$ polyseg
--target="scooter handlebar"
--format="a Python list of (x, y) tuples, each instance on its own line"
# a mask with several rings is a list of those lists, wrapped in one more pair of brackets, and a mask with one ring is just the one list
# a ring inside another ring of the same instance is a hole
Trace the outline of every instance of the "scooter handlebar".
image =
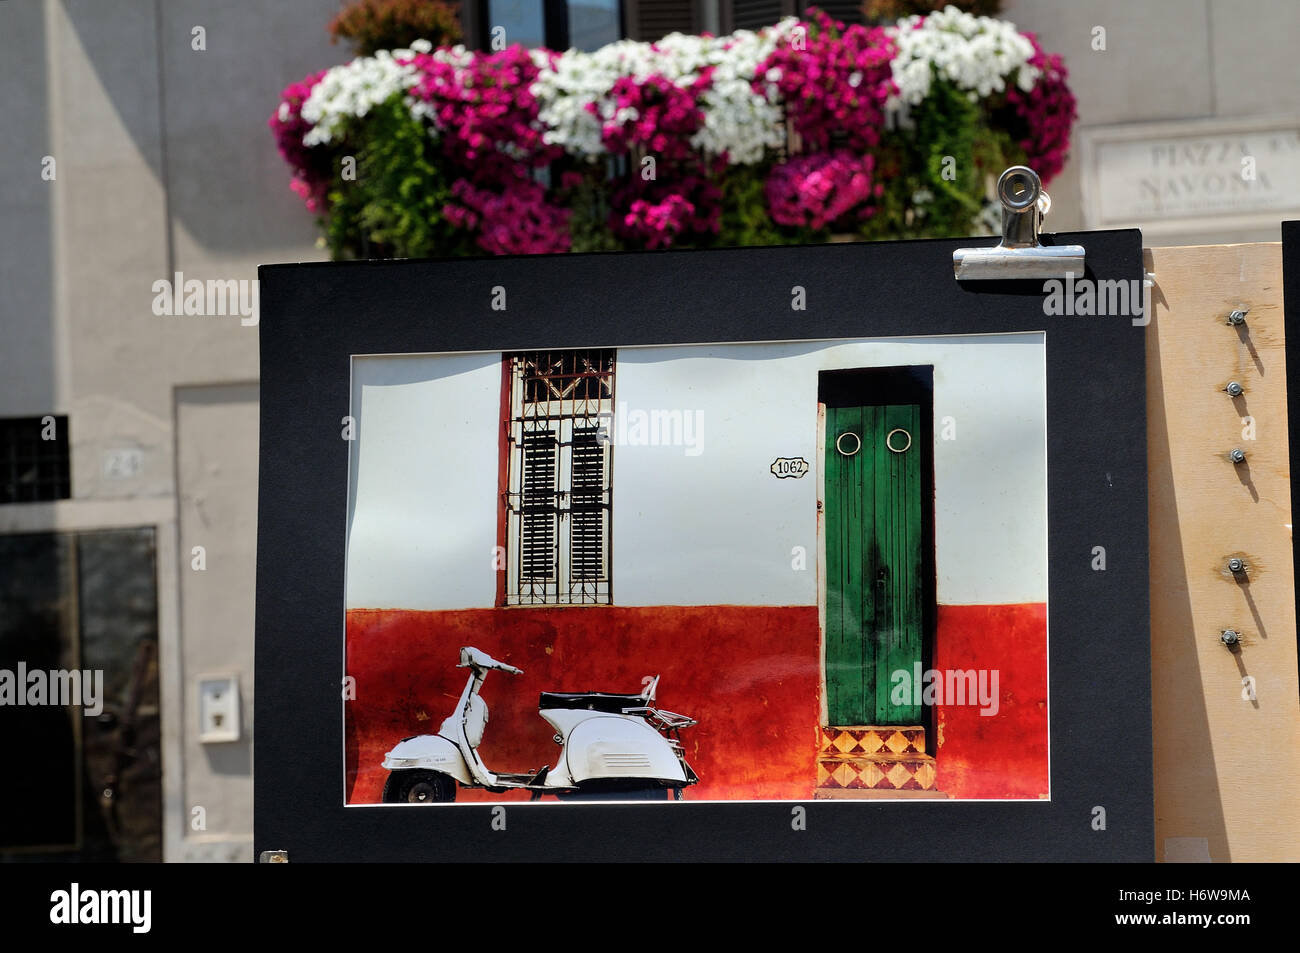
[(517, 675), (523, 674), (520, 669), (494, 659), (485, 653), (472, 647), (462, 647), (458, 667), (471, 667), (481, 670), (497, 670)]

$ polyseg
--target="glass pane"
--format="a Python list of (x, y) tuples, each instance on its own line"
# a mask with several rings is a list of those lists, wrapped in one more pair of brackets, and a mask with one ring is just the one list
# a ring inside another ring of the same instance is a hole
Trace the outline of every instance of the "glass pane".
[[(128, 861), (161, 861), (161, 771), (154, 538), (152, 527), (84, 533), (77, 537), (82, 668), (103, 671), (103, 710), (97, 718), (84, 718), (84, 769), (96, 806), (97, 817), (87, 817), (87, 849), (98, 859)], [(99, 824), (105, 839), (96, 845), (89, 836), (92, 821)]]
[(490, 43), (493, 38), (492, 31), (498, 27), (505, 27), (504, 43), (507, 47), (519, 44), (529, 47), (544, 46), (545, 36), (542, 0), (489, 0), (487, 34)]
[(568, 18), (570, 45), (575, 49), (591, 51), (621, 38), (619, 3), (615, 0), (570, 0), (568, 7)]

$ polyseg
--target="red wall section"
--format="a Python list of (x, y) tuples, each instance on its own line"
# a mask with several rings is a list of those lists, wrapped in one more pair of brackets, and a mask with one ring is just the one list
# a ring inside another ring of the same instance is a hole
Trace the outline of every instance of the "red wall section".
[(981, 716), (979, 706), (935, 706), (937, 743), (930, 746), (936, 756), (938, 787), (952, 796), (962, 798), (1035, 798), (1048, 796), (1047, 640), (1045, 604), (978, 606), (938, 606), (933, 668), (999, 670), (999, 707), (996, 716)]
[[(356, 679), (356, 699), (346, 703), (347, 802), (378, 803), (386, 775), (381, 765), (384, 753), (404, 736), (435, 732), (457, 701), (469, 672), (455, 667), (460, 646), (471, 645), (524, 670), (522, 677), (490, 672), (482, 694), (492, 713), (480, 753), (489, 768), (518, 772), (554, 763), (557, 750), (550, 727), (536, 712), (539, 691), (639, 692), (645, 677), (660, 673), (659, 706), (697, 718), (700, 724), (682, 732), (688, 759), (702, 781), (685, 792), (686, 799), (808, 799), (814, 794), (822, 672), (816, 607), (542, 607), (444, 611), (352, 610), (347, 613), (347, 673)], [(938, 705), (929, 751), (936, 755), (938, 789), (955, 798), (1039, 798), (1048, 794), (1046, 608), (1043, 604), (938, 607), (934, 668), (999, 670), (999, 714), (982, 717), (978, 705)], [(525, 799), (527, 795), (461, 790), (458, 800)]]
[[(522, 676), (489, 672), (482, 692), (491, 716), (479, 754), (491, 769), (517, 772), (552, 764), (559, 749), (552, 739), (553, 730), (536, 712), (540, 691), (639, 692), (644, 676), (662, 675), (657, 697), (659, 707), (696, 717), (701, 723), (682, 732), (688, 760), (702, 781), (684, 792), (687, 799), (803, 799), (811, 797), (815, 778), (820, 675), (817, 607), (704, 607), (541, 607), (424, 612), (397, 610), (350, 610), (347, 616), (347, 673), (356, 678), (356, 699), (346, 703), (347, 802), (378, 803), (386, 775), (381, 765), (384, 753), (404, 736), (434, 732), (455, 705), (469, 672), (455, 667), (460, 646), (471, 645), (524, 670)], [(457, 800), (503, 800), (527, 795), (461, 790)]]

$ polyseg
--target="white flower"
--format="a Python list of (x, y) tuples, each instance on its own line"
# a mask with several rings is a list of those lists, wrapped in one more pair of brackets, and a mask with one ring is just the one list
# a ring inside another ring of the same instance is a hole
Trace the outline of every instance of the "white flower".
[[(761, 64), (787, 40), (800, 21), (789, 16), (773, 26), (759, 31), (740, 30), (718, 38), (673, 33), (653, 44), (623, 39), (590, 52), (571, 50), (556, 55), (536, 48), (528, 52), (539, 73), (529, 90), (537, 100), (544, 141), (581, 160), (596, 161), (607, 154), (601, 135), (604, 123), (628, 123), (639, 119), (636, 109), (618, 107), (611, 90), (622, 77), (639, 83), (655, 73), (686, 89), (711, 69), (710, 81), (697, 99), (704, 119), (691, 140), (692, 146), (709, 155), (726, 155), (731, 164), (755, 164), (786, 144), (777, 67), (758, 72)], [(951, 6), (924, 19), (909, 16), (889, 31), (898, 49), (890, 67), (899, 92), (887, 102), (887, 121), (892, 127), (909, 125), (909, 110), (924, 102), (937, 75), (976, 100), (1005, 90), (1011, 82), (1028, 92), (1039, 79), (1039, 71), (1028, 65), (1034, 46), (1011, 23), (964, 13)], [(421, 77), (414, 64), (398, 62), (422, 53), (464, 71), (477, 55), (462, 46), (434, 49), (428, 40), (416, 40), (408, 50), (381, 51), (327, 71), (304, 103), (300, 114), (311, 125), (302, 142), (309, 146), (337, 141), (348, 119), (362, 116), (397, 93), (405, 92), (404, 102), (411, 115), (429, 125), (431, 136), (440, 134), (432, 106), (410, 93)], [(855, 71), (847, 80), (856, 89), (866, 77)], [(282, 103), (278, 115), (286, 121), (290, 109)]]
[(886, 106), (905, 124), (909, 107), (916, 107), (928, 96), (933, 78), (937, 76), (952, 83), (974, 101), (1005, 90), (1011, 76), (1022, 90), (1029, 91), (1037, 81), (1038, 71), (1027, 65), (1034, 52), (1033, 44), (1009, 22), (987, 17), (978, 17), (950, 6), (925, 18), (914, 16), (905, 18), (889, 29), (898, 51), (891, 64), (892, 74), (899, 91)]
[(759, 162), (768, 150), (781, 147), (784, 137), (779, 106), (751, 88), (758, 67), (775, 49), (778, 42), (798, 21), (792, 17), (771, 28), (758, 32), (742, 30), (727, 36), (711, 38), (674, 33), (653, 44), (621, 40), (591, 52), (569, 50), (552, 61), (536, 58), (540, 73), (530, 90), (539, 103), (539, 118), (546, 127), (545, 141), (559, 145), (576, 157), (592, 159), (606, 154), (601, 135), (603, 122), (627, 123), (639, 117), (634, 109), (617, 109), (611, 93), (616, 82), (625, 76), (639, 82), (656, 73), (683, 88), (693, 85), (708, 67), (713, 67), (711, 82), (698, 101), (704, 117), (701, 127), (692, 138), (692, 146), (715, 155), (726, 153), (733, 164)]
[(1002, 205), (997, 199), (987, 200), (980, 211), (972, 222), (973, 234), (980, 235), (1001, 235), (1002, 221)]
[[(471, 62), (474, 54), (461, 46), (435, 51), (427, 40), (416, 40), (410, 49), (379, 51), (369, 57), (358, 57), (349, 63), (331, 68), (316, 85), (302, 106), (301, 116), (313, 126), (304, 136), (303, 144), (309, 146), (334, 142), (341, 134), (345, 122), (350, 118), (363, 117), (373, 108), (397, 93), (409, 90), (420, 79), (416, 67), (409, 61), (416, 52), (430, 52), (434, 58), (463, 67)], [(428, 105), (408, 95), (404, 101), (413, 115), (433, 118)]]

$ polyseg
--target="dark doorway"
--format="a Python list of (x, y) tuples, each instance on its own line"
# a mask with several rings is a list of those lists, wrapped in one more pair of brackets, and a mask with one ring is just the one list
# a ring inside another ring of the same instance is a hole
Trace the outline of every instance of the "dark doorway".
[[(71, 533), (46, 533), (0, 536), (0, 671), (9, 673), (10, 684), (30, 701), (40, 697), (13, 681), (19, 670), (44, 673), (47, 686), (43, 703), (18, 705), (10, 698), (0, 709), (0, 735), (5, 738), (6, 782), (0, 788), (0, 857), (7, 860), (162, 861), (162, 819), (155, 539), (153, 527)], [(57, 696), (48, 672), (89, 674), (76, 699), (67, 687)]]

